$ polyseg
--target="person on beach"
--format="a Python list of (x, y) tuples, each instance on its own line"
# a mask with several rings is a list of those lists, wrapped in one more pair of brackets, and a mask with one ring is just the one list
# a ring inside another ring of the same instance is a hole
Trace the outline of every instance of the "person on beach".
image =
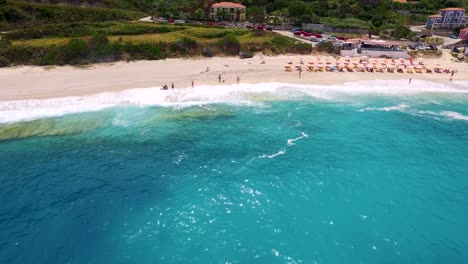
[(218, 77), (219, 83), (221, 83), (221, 74), (219, 74)]
[(174, 83), (172, 83), (171, 86), (172, 89), (174, 89)]
[(191, 85), (193, 89), (194, 87), (194, 80), (192, 80)]
[(412, 78), (409, 79), (409, 84), (411, 84), (412, 80)]
[(240, 77), (238, 75), (236, 79), (238, 85), (240, 81)]
[(209, 72), (210, 70), (210, 68), (208, 66), (206, 69), (206, 72)]
[(302, 68), (299, 68), (299, 79), (301, 79)]
[(452, 70), (450, 79), (449, 79), (451, 82), (455, 73), (455, 70)]

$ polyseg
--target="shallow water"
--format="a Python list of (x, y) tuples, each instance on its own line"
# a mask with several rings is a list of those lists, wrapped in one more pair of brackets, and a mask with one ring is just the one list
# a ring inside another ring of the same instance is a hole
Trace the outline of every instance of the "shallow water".
[(424, 263), (464, 263), (468, 262), (468, 97), (466, 83), (440, 84), (415, 81), (409, 89), (400, 82), (377, 81), (330, 87), (309, 87), (273, 84), (218, 88), (206, 87), (163, 94), (155, 90), (136, 90), (90, 97), (0, 103), (0, 176), (0, 263)]

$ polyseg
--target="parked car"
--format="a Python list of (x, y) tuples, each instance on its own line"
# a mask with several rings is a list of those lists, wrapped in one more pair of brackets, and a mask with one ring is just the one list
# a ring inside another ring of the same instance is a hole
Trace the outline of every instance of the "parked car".
[(343, 41), (347, 40), (346, 39), (346, 38), (342, 36), (338, 36), (337, 39)]
[(213, 26), (215, 24), (212, 22), (206, 22), (205, 25), (209, 26)]
[(456, 35), (450, 35), (449, 37), (453, 39), (458, 39), (458, 36)]
[(174, 19), (167, 19), (167, 22), (172, 24), (176, 21)]
[(326, 39), (330, 41), (334, 41), (332, 42), (337, 41), (337, 38), (333, 36), (328, 36)]
[(311, 36), (309, 40), (312, 42), (319, 42), (319, 39), (314, 36)]
[(268, 26), (267, 28), (266, 26), (266, 30), (271, 31), (273, 30), (273, 27)]
[(257, 26), (257, 30), (263, 30), (266, 28), (263, 26)]
[(419, 43), (415, 43), (417, 44), (413, 44), (408, 46), (410, 48), (408, 49), (415, 50), (419, 49), (423, 47), (423, 45)]
[(294, 31), (293, 34), (294, 35), (300, 36), (302, 33), (302, 31)]
[(306, 37), (310, 37), (312, 35), (308, 32), (304, 31), (302, 32), (302, 36)]

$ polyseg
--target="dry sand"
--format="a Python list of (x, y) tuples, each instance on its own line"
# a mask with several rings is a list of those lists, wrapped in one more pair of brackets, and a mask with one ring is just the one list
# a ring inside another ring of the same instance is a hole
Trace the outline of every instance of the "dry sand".
[[(193, 79), (195, 85), (217, 85), (219, 73), (226, 84), (234, 84), (238, 75), (241, 83), (257, 83), (276, 82), (300, 84), (315, 84), (326, 85), (357, 81), (381, 79), (385, 80), (398, 79), (420, 79), (444, 82), (449, 82), (450, 74), (369, 73), (331, 72), (310, 72), (304, 71), (300, 79), (297, 71), (285, 72), (284, 67), (287, 61), (292, 60), (295, 64), (301, 58), (305, 61), (316, 60), (318, 56), (282, 55), (284, 56), (269, 57), (257, 56), (251, 59), (227, 58), (218, 57), (206, 59), (172, 59), (156, 61), (120, 62), (109, 64), (97, 64), (83, 68), (79, 68), (67, 66), (61, 67), (44, 67), (28, 66), (0, 69), (0, 101), (51, 98), (94, 94), (102, 92), (117, 91), (133, 88), (162, 87), (165, 83), (170, 87), (172, 81), (177, 88), (189, 88)], [(468, 80), (468, 64), (451, 61), (449, 57), (444, 56), (440, 59), (434, 60), (426, 59), (424, 64), (431, 65), (439, 64), (457, 70), (453, 80)], [(211, 68), (209, 72), (205, 72), (207, 67)], [(325, 55), (321, 56), (322, 60), (326, 59)], [(261, 64), (263, 59), (266, 64)]]

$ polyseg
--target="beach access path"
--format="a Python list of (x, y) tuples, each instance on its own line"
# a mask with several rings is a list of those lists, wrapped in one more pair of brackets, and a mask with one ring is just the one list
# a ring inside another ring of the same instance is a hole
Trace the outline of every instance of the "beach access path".
[[(301, 59), (305, 62), (317, 59), (317, 55), (286, 55), (271, 57), (257, 55), (250, 59), (240, 59), (236, 57), (222, 57), (191, 59), (171, 59), (154, 61), (121, 62), (113, 63), (95, 64), (82, 68), (68, 66), (52, 67), (25, 66), (0, 69), (0, 101), (52, 98), (70, 96), (90, 95), (105, 92), (113, 92), (136, 88), (160, 87), (174, 83), (176, 89), (183, 88), (190, 88), (193, 80), (195, 86), (202, 85), (236, 84), (238, 76), (241, 83), (265, 83), (274, 82), (313, 85), (330, 85), (358, 81), (381, 79), (385, 80), (404, 79), (420, 79), (444, 82), (449, 82), (450, 74), (417, 74), (401, 73), (311, 72), (303, 71), (300, 79), (297, 71), (285, 72), (286, 62), (291, 61), (296, 65)], [(468, 80), (468, 64), (454, 62), (448, 56), (441, 59), (424, 61), (428, 65), (440, 64), (458, 70), (453, 79), (454, 81)], [(334, 59), (325, 55), (321, 55), (321, 60)], [(221, 74), (221, 83), (217, 78)]]

